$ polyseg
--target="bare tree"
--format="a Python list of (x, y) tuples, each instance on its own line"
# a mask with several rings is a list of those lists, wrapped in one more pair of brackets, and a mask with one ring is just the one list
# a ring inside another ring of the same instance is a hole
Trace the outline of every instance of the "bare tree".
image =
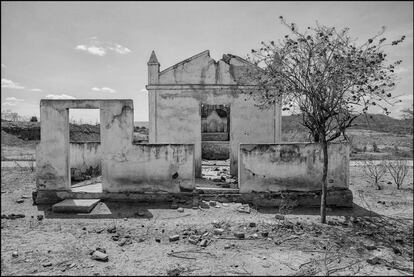
[(379, 182), (387, 171), (386, 165), (384, 162), (378, 163), (377, 164), (374, 160), (370, 159), (371, 160), (365, 160), (363, 163), (363, 170), (366, 175), (367, 176), (373, 181), (378, 190), (381, 190), (381, 185), (380, 187)]
[(408, 164), (407, 160), (398, 160), (394, 161), (390, 161), (386, 163), (386, 167), (388, 171), (392, 177), (397, 186), (397, 189), (400, 190), (402, 186), (404, 180), (408, 172)]
[(405, 36), (388, 44), (384, 43), (387, 39), (382, 36), (386, 28), (360, 45), (348, 35), (349, 28), (337, 31), (334, 27), (321, 26), (317, 23), (315, 27), (308, 27), (306, 32), (300, 32), (294, 23), (290, 24), (280, 17), (282, 24), (289, 28), (290, 34), (286, 36), (277, 43), (273, 41), (269, 43), (262, 42), (262, 47), (257, 50), (252, 50), (252, 55), (247, 59), (254, 64), (258, 65), (259, 69), (249, 71), (246, 77), (249, 82), (253, 82), (258, 86), (259, 90), (253, 90), (249, 93), (256, 98), (257, 106), (268, 107), (277, 101), (282, 101), (283, 110), (292, 110), (298, 109), (302, 117), (302, 124), (310, 131), (314, 141), (321, 144), (324, 160), (323, 165), (321, 205), (321, 222), (326, 223), (326, 208), (328, 157), (328, 143), (342, 136), (347, 139), (345, 132), (359, 114), (366, 113), (370, 105), (380, 106), (388, 115), (386, 104), (390, 104), (391, 95), (390, 91), (395, 85), (394, 68), (403, 61), (397, 61), (391, 64), (385, 64), (386, 55), (383, 50), (384, 45), (396, 45), (402, 42)]

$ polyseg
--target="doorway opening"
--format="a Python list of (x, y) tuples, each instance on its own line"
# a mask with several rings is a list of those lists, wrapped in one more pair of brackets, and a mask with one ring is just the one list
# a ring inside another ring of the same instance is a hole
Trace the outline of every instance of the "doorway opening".
[(73, 192), (102, 192), (102, 171), (101, 160), (102, 162), (101, 151), (100, 124), (100, 109), (69, 109), (69, 153), (70, 187)]
[(201, 186), (205, 187), (221, 189), (237, 189), (237, 179), (230, 175), (230, 109), (230, 105), (223, 104), (217, 105), (205, 104), (201, 104), (201, 119), (202, 171)]

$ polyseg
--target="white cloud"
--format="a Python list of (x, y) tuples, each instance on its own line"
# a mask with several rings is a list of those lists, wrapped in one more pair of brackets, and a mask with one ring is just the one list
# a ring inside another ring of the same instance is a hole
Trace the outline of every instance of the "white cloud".
[(7, 106), (14, 106), (17, 104), (15, 103), (9, 102), (6, 102), (2, 103), (2, 105)]
[(131, 50), (126, 47), (123, 46), (119, 44), (115, 44), (115, 47), (108, 47), (109, 49), (114, 51), (120, 54), (126, 54), (131, 52)]
[(24, 89), (24, 86), (22, 86), (16, 82), (14, 82), (11, 80), (6, 79), (2, 78), (1, 81), (1, 86), (2, 88), (19, 89)]
[(107, 42), (102, 42), (97, 40), (97, 37), (91, 37), (87, 43), (78, 45), (74, 48), (77, 50), (85, 51), (93, 55), (103, 56), (107, 54), (108, 51), (112, 51), (122, 55), (127, 54), (131, 52), (131, 50), (126, 47), (121, 45), (117, 43)]
[(101, 92), (114, 93), (117, 92), (113, 89), (108, 87), (97, 88), (99, 87), (94, 87), (93, 86), (92, 91)]
[(80, 50), (86, 51), (90, 53), (91, 54), (100, 56), (104, 56), (106, 54), (106, 50), (103, 48), (101, 47), (93, 46), (79, 45), (75, 47), (75, 49)]
[(14, 97), (8, 97), (4, 100), (9, 101), (15, 101), (20, 102), (25, 100), (23, 99), (18, 99)]
[(30, 89), (30, 91), (36, 92), (40, 92), (43, 90), (38, 88), (32, 88), (34, 89)]
[(52, 94), (50, 94), (45, 97), (48, 99), (77, 99), (74, 97), (69, 95), (63, 94), (58, 95)]

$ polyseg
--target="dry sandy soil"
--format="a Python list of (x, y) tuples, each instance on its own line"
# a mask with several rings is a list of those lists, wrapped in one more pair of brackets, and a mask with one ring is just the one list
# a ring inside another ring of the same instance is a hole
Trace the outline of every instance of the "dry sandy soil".
[[(328, 211), (328, 224), (319, 224), (318, 209), (294, 209), (285, 214), (285, 219), (275, 219), (278, 209), (257, 209), (253, 206), (250, 213), (242, 213), (237, 210), (239, 203), (217, 203), (217, 207), (195, 209), (183, 203), (184, 213), (172, 208), (170, 204), (160, 205), (100, 202), (90, 214), (57, 214), (51, 212), (50, 206), (33, 206), (30, 193), (35, 189), (35, 174), (28, 169), (20, 168), (3, 169), (1, 175), (1, 214), (25, 214), (24, 218), (12, 219), (1, 219), (1, 275), (328, 275), (413, 275), (413, 176), (411, 167), (402, 190), (397, 190), (394, 184), (388, 184), (391, 176), (385, 176), (383, 184), (384, 189), (379, 191), (365, 178), (360, 166), (352, 166), (350, 187), (354, 196), (354, 209), (336, 209)], [(106, 262), (92, 260), (89, 251), (98, 247), (105, 248), (110, 259)], [(190, 244), (186, 237), (192, 234), (204, 235), (208, 242), (206, 247)], [(113, 234), (106, 230), (114, 225), (119, 236), (119, 241), (112, 240)], [(239, 240), (235, 238), (234, 231), (244, 232), (247, 238)], [(214, 235), (213, 230), (219, 227), (225, 231), (220, 235)], [(170, 242), (169, 237), (177, 234), (181, 237), (178, 241)], [(126, 242), (122, 247), (118, 243), (124, 238)], [(15, 202), (25, 196), (23, 204)], [(37, 219), (38, 214), (45, 217), (41, 220)]]

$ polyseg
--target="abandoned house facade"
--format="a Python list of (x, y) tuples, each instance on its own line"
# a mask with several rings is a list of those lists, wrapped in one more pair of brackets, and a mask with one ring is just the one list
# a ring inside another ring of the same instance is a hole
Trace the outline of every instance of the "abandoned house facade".
[(208, 49), (172, 66), (160, 71), (160, 64), (157, 59), (154, 50), (148, 62), (148, 83), (147, 88), (149, 95), (149, 143), (190, 143), (195, 145), (195, 161), (196, 177), (201, 177), (201, 163), (203, 156), (213, 156), (230, 159), (230, 173), (236, 177), (238, 173), (238, 148), (240, 143), (276, 143), (281, 141), (281, 103), (276, 103), (268, 109), (260, 110), (248, 92), (257, 88), (251, 85), (246, 85), (245, 78), (245, 73), (250, 68), (255, 66), (242, 58), (228, 54), (218, 61), (211, 58)]

